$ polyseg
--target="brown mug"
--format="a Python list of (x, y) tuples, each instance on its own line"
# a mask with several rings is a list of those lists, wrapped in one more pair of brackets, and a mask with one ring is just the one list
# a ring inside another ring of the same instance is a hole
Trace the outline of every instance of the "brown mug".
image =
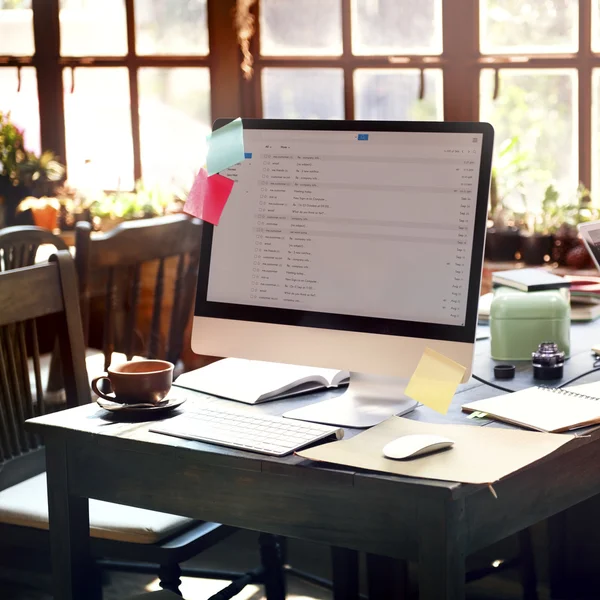
[[(108, 368), (108, 375), (94, 378), (91, 383), (92, 390), (99, 396), (108, 400), (125, 404), (144, 403), (157, 404), (166, 397), (172, 387), (174, 365), (170, 362), (162, 360), (147, 360), (130, 361)], [(110, 383), (114, 396), (109, 396), (99, 390), (98, 383), (106, 378)]]

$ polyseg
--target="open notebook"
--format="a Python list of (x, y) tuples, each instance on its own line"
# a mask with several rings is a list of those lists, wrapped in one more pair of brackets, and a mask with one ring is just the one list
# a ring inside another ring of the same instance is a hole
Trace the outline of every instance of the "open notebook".
[(466, 412), (482, 412), (492, 418), (544, 432), (562, 432), (600, 423), (600, 386), (596, 383), (563, 389), (540, 387), (534, 387), (515, 392), (465, 404), (461, 408)]
[(234, 358), (225, 358), (204, 367), (183, 374), (175, 379), (174, 385), (249, 404), (254, 404), (330, 387), (336, 387), (349, 381), (349, 373), (345, 371)]

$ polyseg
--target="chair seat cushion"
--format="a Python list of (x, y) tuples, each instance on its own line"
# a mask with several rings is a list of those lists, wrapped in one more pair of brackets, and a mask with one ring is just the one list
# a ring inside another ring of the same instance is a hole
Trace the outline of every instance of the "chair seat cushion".
[[(90, 530), (92, 537), (141, 544), (154, 544), (186, 528), (192, 523), (193, 519), (96, 500), (90, 500)], [(42, 473), (4, 490), (0, 491), (0, 523), (48, 530), (49, 524), (46, 479), (46, 474)]]

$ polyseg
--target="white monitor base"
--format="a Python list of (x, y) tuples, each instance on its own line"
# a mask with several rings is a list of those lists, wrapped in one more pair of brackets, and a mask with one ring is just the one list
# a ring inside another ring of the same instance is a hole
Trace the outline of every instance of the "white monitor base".
[(403, 415), (413, 410), (418, 403), (404, 395), (404, 390), (409, 380), (395, 377), (367, 375), (353, 372), (350, 376), (350, 381), (347, 391), (340, 396), (286, 412), (283, 416), (289, 418), (344, 427), (364, 428), (373, 426), (394, 415)]

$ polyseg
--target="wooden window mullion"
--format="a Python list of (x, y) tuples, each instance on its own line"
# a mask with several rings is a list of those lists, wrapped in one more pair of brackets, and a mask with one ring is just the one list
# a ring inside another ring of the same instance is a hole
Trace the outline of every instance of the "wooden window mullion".
[(126, 64), (128, 71), (130, 94), (130, 108), (132, 131), (133, 161), (134, 171), (134, 181), (136, 182), (142, 178), (140, 126), (139, 105), (138, 71), (138, 67), (136, 59), (136, 38), (135, 23), (134, 0), (125, 0), (126, 10), (128, 52), (126, 59)]
[(42, 149), (54, 151), (62, 162), (66, 161), (66, 153), (62, 67), (60, 63), (60, 41), (59, 0), (32, 0), (35, 51), (33, 63), (36, 69), (39, 103), (41, 145)]
[(443, 61), (444, 121), (470, 121), (479, 119), (479, 68), (476, 61), (479, 56), (479, 0), (442, 0)]
[(344, 74), (344, 106), (346, 119), (355, 119), (354, 94), (354, 82), (353, 78), (354, 72), (354, 65), (352, 49), (352, 35), (351, 0), (341, 0), (342, 4), (341, 17), (342, 15), (342, 30), (343, 52), (342, 58)]
[(591, 47), (591, 0), (584, 0), (579, 3), (579, 47), (577, 59), (578, 74), (578, 137), (579, 159), (579, 180), (589, 189), (591, 185), (592, 175), (592, 72), (594, 62)]
[(241, 54), (238, 46), (234, 19), (236, 4), (235, 0), (207, 0), (207, 9), (209, 44), (209, 55), (211, 94), (211, 111), (213, 120), (220, 117), (252, 116), (242, 109), (241, 72), (240, 66)]

